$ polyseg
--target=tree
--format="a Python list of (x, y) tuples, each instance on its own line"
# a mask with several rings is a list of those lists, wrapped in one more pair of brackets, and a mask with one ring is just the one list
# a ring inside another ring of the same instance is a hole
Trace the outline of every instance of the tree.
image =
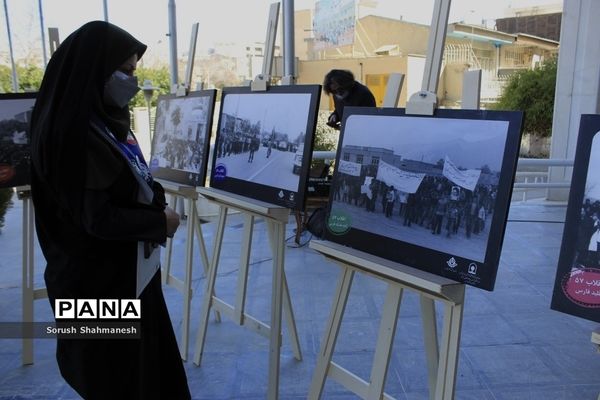
[(38, 91), (40, 87), (44, 73), (44, 71), (41, 67), (34, 65), (28, 64), (30, 65), (22, 66), (18, 65), (17, 70), (19, 85), (19, 92), (30, 91)]
[(525, 70), (512, 75), (499, 100), (492, 108), (498, 110), (520, 110), (524, 111), (524, 132), (543, 137), (551, 136), (557, 69), (557, 60), (554, 58), (544, 63), (540, 68), (529, 70)]
[(326, 124), (328, 118), (329, 112), (323, 111), (318, 111), (318, 117), (315, 131), (314, 144), (314, 151), (331, 151), (336, 149), (339, 136), (338, 132), (334, 129), (330, 127)]
[[(18, 90), (19, 92), (30, 91), (37, 91), (40, 87), (44, 71), (41, 67), (31, 64), (26, 65), (17, 65), (16, 70), (17, 68), (18, 81), (19, 85)], [(0, 65), (0, 92), (4, 92), (8, 93), (13, 92), (12, 79), (12, 71), (10, 67), (4, 65)]]
[(0, 65), (0, 93), (3, 93), (12, 92), (12, 79), (11, 68), (7, 66), (3, 65)]
[[(154, 68), (149, 68), (141, 67), (137, 68), (135, 74), (138, 78), (138, 82), (140, 86), (143, 86), (144, 80), (148, 79), (152, 82), (152, 86), (158, 87), (158, 90), (153, 93), (153, 97), (151, 101), (151, 107), (156, 107), (158, 95), (170, 93), (171, 83), (169, 69), (166, 67)], [(131, 100), (130, 107), (146, 107), (147, 105), (142, 90)]]
[(12, 200), (13, 190), (10, 188), (1, 188), (0, 191), (0, 234), (5, 222), (4, 218), (7, 211), (12, 205)]

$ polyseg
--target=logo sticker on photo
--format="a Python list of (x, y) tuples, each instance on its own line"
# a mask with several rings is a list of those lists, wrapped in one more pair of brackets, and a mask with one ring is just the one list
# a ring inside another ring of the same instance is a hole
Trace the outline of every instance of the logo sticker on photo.
[(223, 164), (220, 164), (216, 165), (215, 170), (213, 174), (213, 179), (218, 181), (222, 181), (223, 180), (227, 177), (227, 169), (225, 165)]

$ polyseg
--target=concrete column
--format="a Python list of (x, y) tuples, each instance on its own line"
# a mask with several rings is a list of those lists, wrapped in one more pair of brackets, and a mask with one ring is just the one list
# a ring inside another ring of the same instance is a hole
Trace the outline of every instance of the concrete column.
[[(599, 112), (600, 67), (600, 25), (598, 21), (600, 17), (600, 0), (564, 0), (558, 67), (550, 157), (560, 159), (574, 159), (581, 114), (594, 114)], [(550, 182), (556, 182), (570, 180), (573, 168), (551, 167)], [(554, 189), (549, 191), (548, 200), (566, 200), (568, 196), (567, 190)]]

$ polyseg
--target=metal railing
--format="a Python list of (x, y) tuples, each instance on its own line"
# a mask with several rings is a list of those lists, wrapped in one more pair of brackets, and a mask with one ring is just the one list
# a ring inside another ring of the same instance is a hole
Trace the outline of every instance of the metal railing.
[[(519, 158), (515, 180), (513, 187), (513, 200), (517, 200), (520, 193), (522, 201), (526, 201), (532, 198), (548, 198), (548, 189), (570, 189), (571, 181), (549, 182), (550, 167), (573, 167), (574, 160), (558, 159), (543, 159)], [(522, 171), (529, 168), (537, 168), (542, 169), (539, 171)]]

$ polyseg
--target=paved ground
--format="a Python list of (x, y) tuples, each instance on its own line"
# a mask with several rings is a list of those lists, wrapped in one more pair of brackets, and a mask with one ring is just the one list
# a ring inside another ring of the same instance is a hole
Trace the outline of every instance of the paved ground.
[[(562, 232), (565, 208), (558, 206), (512, 204), (495, 292), (467, 288), (457, 383), (456, 398), (466, 400), (596, 400), (600, 391), (600, 356), (590, 342), (591, 333), (597, 324), (549, 310), (549, 305)], [(300, 362), (294, 360), (286, 332), (281, 356), (280, 399), (306, 399), (339, 270), (307, 247), (286, 249), (286, 271), (295, 312), (304, 360)], [(202, 367), (196, 368), (191, 362), (185, 363), (193, 399), (264, 399), (266, 393), (268, 340), (225, 320), (218, 325), (211, 317)], [(368, 277), (356, 276), (333, 360), (364, 378), (368, 378), (386, 285)], [(54, 358), (55, 344), (53, 340), (39, 339), (35, 340), (35, 365), (21, 367), (20, 340), (0, 340), (0, 399), (77, 399), (76, 394), (61, 380)], [(386, 387), (386, 391), (397, 399), (410, 400), (428, 399), (426, 366), (418, 298), (412, 294), (404, 294)], [(0, 321), (18, 321), (20, 313), (21, 273), (21, 203), (17, 201), (8, 214), (6, 228), (0, 236)], [(264, 223), (258, 223), (254, 237), (249, 284), (248, 312), (267, 322), (269, 316), (270, 256), (264, 245), (266, 238)], [(240, 216), (232, 216), (228, 221), (221, 265), (216, 289), (219, 296), (231, 302), (234, 294), (242, 226)], [(204, 280), (200, 264), (196, 261), (193, 284), (196, 291), (193, 301), (192, 342), (195, 336)], [(180, 330), (182, 302), (178, 292), (166, 286), (165, 291), (176, 333)], [(329, 380), (322, 398), (339, 400), (357, 398)], [(181, 226), (176, 240), (175, 273), (181, 274), (185, 227)], [(51, 321), (50, 309), (46, 300), (38, 300), (35, 307), (37, 321)], [(202, 225), (209, 249), (213, 239), (214, 222)], [(43, 261), (38, 252), (36, 282), (42, 286)], [(292, 235), (293, 224), (289, 223), (288, 234)]]

